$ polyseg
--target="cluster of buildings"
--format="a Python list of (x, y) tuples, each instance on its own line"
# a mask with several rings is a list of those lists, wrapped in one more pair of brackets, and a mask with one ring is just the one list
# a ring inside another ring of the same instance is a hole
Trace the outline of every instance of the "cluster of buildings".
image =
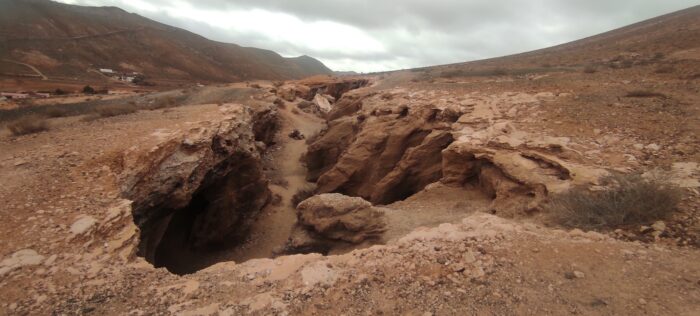
[(126, 73), (114, 71), (113, 69), (106, 68), (102, 68), (98, 71), (103, 74), (125, 82), (132, 83), (138, 78), (141, 74), (137, 72)]

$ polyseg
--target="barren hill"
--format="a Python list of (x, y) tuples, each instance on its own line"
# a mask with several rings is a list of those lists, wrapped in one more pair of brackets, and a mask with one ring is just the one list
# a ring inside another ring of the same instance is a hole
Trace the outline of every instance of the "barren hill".
[(17, 1), (11, 0), (1, 0), (0, 5), (0, 61), (0, 73), (15, 73), (16, 64), (5, 60), (24, 63), (34, 66), (51, 79), (100, 78), (99, 74), (88, 72), (88, 69), (108, 68), (126, 72), (139, 72), (155, 80), (177, 81), (226, 82), (253, 79), (292, 79), (333, 72), (319, 61), (307, 56), (295, 58), (284, 58), (272, 51), (213, 41), (187, 31), (156, 22), (114, 7), (85, 7), (62, 4), (44, 0)]
[(700, 38), (700, 5), (686, 9), (660, 16), (607, 32), (571, 42), (555, 46), (518, 54), (476, 61), (440, 66), (423, 68), (424, 70), (443, 71), (468, 71), (463, 74), (490, 74), (494, 69), (503, 70), (509, 68), (517, 73), (538, 72), (546, 72), (555, 70), (559, 67), (594, 66), (611, 66), (621, 68), (628, 68), (635, 64), (645, 63), (655, 58), (659, 60), (668, 55), (674, 53), (683, 60), (687, 59), (696, 60), (700, 59), (700, 53), (697, 49)]

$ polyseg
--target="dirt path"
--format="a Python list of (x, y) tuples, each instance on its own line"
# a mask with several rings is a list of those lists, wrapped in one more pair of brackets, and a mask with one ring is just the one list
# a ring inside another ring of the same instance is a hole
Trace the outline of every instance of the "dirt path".
[(40, 70), (33, 66), (29, 64), (19, 62), (7, 59), (3, 59), (3, 61), (16, 64), (25, 66), (29, 68), (35, 72), (36, 74), (42, 78), (42, 80), (48, 80), (48, 77), (43, 74)]
[(292, 196), (300, 189), (310, 184), (306, 180), (306, 169), (300, 161), (301, 156), (306, 152), (307, 145), (305, 140), (294, 140), (287, 136), (296, 128), (305, 136), (313, 135), (323, 127), (323, 120), (304, 113), (294, 114), (287, 110), (281, 110), (283, 125), (278, 135), (279, 146), (271, 156), (276, 167), (276, 176), (281, 184), (271, 184), (270, 188), (273, 193), (281, 197), (281, 202), (276, 205), (271, 205), (265, 208), (251, 228), (250, 237), (245, 244), (238, 247), (233, 251), (224, 251), (216, 261), (230, 261), (241, 262), (256, 258), (268, 258), (274, 255), (274, 251), (286, 242), (296, 221), (296, 211), (291, 202)]

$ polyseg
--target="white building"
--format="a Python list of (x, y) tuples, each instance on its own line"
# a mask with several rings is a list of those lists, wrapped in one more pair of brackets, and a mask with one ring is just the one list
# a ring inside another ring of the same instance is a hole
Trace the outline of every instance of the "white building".
[(110, 69), (109, 69), (103, 68), (105, 69), (99, 69), (99, 71), (105, 74), (114, 74), (114, 70)]

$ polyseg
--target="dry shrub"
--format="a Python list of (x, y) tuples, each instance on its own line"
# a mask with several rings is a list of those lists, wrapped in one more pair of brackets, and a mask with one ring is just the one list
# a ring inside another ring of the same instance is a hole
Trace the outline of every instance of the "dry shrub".
[(286, 105), (284, 101), (280, 98), (276, 98), (273, 103), (279, 108), (282, 109), (286, 109)]
[(583, 72), (588, 74), (592, 74), (597, 72), (597, 71), (596, 67), (590, 65), (585, 67), (584, 66)]
[(292, 196), (291, 201), (293, 206), (297, 208), (298, 204), (312, 196), (315, 195), (315, 186), (310, 184), (302, 187), (298, 189), (296, 193)]
[(666, 98), (668, 97), (664, 94), (652, 91), (644, 90), (634, 90), (636, 91), (631, 91), (626, 94), (626, 97), (643, 98)]
[(616, 175), (605, 178), (603, 183), (607, 183), (612, 187), (599, 191), (590, 191), (583, 187), (577, 187), (568, 192), (553, 197), (547, 208), (553, 221), (568, 228), (596, 229), (602, 230), (649, 223), (666, 217), (675, 210), (680, 200), (680, 192), (678, 188), (653, 180), (648, 180), (637, 174)]
[(675, 68), (671, 66), (662, 66), (655, 69), (654, 72), (658, 74), (667, 74), (675, 72)]
[(177, 104), (177, 100), (172, 96), (164, 96), (166, 97), (161, 97), (157, 99), (151, 104), (148, 107), (149, 110), (154, 110), (167, 108), (171, 107), (175, 107)]
[(125, 104), (123, 105), (118, 105), (106, 106), (100, 107), (95, 110), (96, 114), (103, 118), (124, 115), (134, 113), (139, 109), (135, 106), (130, 104)]
[(53, 106), (49, 108), (45, 111), (46, 115), (51, 118), (66, 117), (71, 115), (71, 112), (67, 109), (63, 107), (57, 106)]
[(39, 116), (33, 115), (29, 115), (16, 120), (8, 124), (7, 127), (13, 135), (17, 136), (24, 135), (46, 131), (49, 129), (49, 125), (45, 118)]

